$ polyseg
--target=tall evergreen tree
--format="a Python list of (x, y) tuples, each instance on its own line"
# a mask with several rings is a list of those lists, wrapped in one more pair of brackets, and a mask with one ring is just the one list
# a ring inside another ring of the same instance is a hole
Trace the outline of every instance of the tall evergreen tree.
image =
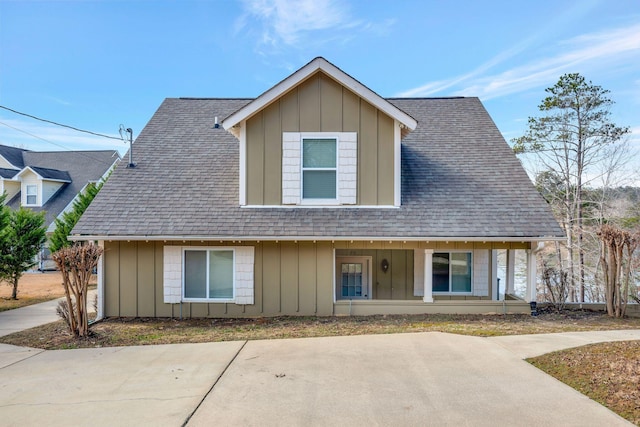
[(0, 234), (0, 279), (8, 283), (13, 287), (12, 294), (12, 299), (17, 299), (18, 281), (25, 271), (36, 264), (35, 258), (46, 239), (46, 230), (44, 226), (44, 212), (36, 213), (28, 209), (21, 208), (16, 211), (11, 211), (8, 217), (8, 222)]
[(73, 228), (79, 220), (82, 215), (91, 203), (103, 185), (103, 181), (97, 184), (89, 183), (83, 192), (80, 193), (74, 202), (71, 210), (62, 214), (62, 219), (56, 218), (55, 222), (56, 228), (50, 237), (49, 248), (51, 252), (55, 252), (64, 247), (70, 246), (71, 242), (67, 239)]

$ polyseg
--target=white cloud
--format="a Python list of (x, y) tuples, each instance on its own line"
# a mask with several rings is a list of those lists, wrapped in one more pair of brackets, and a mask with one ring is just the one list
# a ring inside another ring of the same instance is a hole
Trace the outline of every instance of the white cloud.
[(373, 23), (353, 18), (346, 2), (337, 0), (242, 0), (246, 13), (236, 20), (235, 27), (236, 34), (244, 31), (254, 34), (253, 19), (257, 20), (259, 24), (258, 45), (262, 48), (279, 49), (285, 47), (308, 46), (312, 44), (318, 46), (329, 42), (344, 43), (354, 37), (354, 30), (370, 33), (380, 36), (387, 34), (389, 28), (395, 24), (395, 20), (389, 19), (381, 23)]
[(579, 68), (581, 73), (586, 74), (586, 70), (604, 67), (610, 67), (615, 64), (622, 64), (633, 67), (640, 65), (640, 24), (632, 26), (612, 29), (596, 33), (582, 35), (559, 43), (557, 47), (562, 51), (558, 55), (545, 58), (539, 58), (500, 73), (491, 75), (481, 75), (505, 58), (513, 56), (513, 52), (519, 52), (521, 48), (515, 48), (500, 54), (470, 73), (447, 80), (429, 83), (420, 87), (405, 91), (399, 96), (427, 96), (454, 87), (453, 95), (478, 96), (485, 100), (520, 92), (552, 82), (561, 74), (575, 71)]

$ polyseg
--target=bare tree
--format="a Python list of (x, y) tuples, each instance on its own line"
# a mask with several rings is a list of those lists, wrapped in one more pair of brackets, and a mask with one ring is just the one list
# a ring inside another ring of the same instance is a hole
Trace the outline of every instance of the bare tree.
[(528, 153), (535, 153), (546, 169), (553, 172), (560, 179), (563, 188), (561, 210), (563, 227), (567, 236), (567, 250), (566, 265), (570, 287), (573, 292), (579, 291), (578, 301), (585, 301), (584, 201), (583, 196), (589, 181), (589, 176), (608, 160), (610, 153), (609, 147), (621, 141), (629, 131), (629, 127), (619, 127), (611, 122), (609, 108), (614, 103), (608, 96), (609, 91), (587, 81), (579, 74), (564, 74), (553, 87), (546, 89), (548, 95), (539, 106), (540, 111), (547, 114), (539, 118), (529, 118), (529, 129), (525, 135), (514, 140), (514, 150), (517, 154)]
[(52, 254), (53, 258), (62, 274), (66, 300), (57, 312), (67, 321), (71, 333), (77, 336), (84, 337), (88, 336), (88, 320), (87, 299), (88, 285), (92, 274), (98, 263), (99, 259), (103, 252), (102, 248), (93, 244), (80, 245), (76, 244), (72, 246), (62, 248)]

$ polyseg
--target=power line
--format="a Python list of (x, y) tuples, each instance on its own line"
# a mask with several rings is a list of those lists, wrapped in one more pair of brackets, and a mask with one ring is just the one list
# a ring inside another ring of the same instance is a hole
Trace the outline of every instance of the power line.
[(40, 118), (26, 113), (20, 112), (10, 108), (0, 105), (0, 108), (4, 109), (11, 112), (37, 120), (59, 126), (71, 129), (76, 131), (85, 133), (106, 138), (122, 141), (122, 139), (115, 137), (90, 131), (81, 129), (68, 125), (63, 124), (45, 119)]
[[(22, 133), (26, 134), (30, 136), (51, 144), (64, 149), (65, 150), (70, 152), (74, 152), (92, 160), (95, 161), (106, 164), (110, 164), (110, 163), (100, 159), (91, 156), (85, 153), (76, 151), (62, 145), (43, 138), (21, 129), (0, 121), (0, 125), (3, 125)], [(117, 150), (112, 150), (115, 151)]]

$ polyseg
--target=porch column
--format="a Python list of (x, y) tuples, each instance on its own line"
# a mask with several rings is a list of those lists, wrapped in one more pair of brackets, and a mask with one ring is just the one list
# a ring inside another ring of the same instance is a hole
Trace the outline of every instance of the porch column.
[(432, 268), (432, 261), (434, 250), (432, 249), (424, 249), (424, 292), (423, 301), (431, 303), (433, 302), (432, 289), (432, 281), (433, 277)]
[(537, 284), (537, 274), (536, 269), (537, 265), (536, 256), (537, 251), (533, 249), (526, 249), (527, 257), (527, 276), (526, 289), (525, 300), (528, 302), (536, 301), (537, 297), (536, 282)]
[(513, 294), (515, 291), (515, 262), (516, 254), (515, 250), (509, 249), (507, 252), (506, 280), (505, 289), (505, 294)]
[(96, 320), (101, 320), (104, 316), (104, 254), (105, 244), (104, 240), (98, 241), (98, 246), (103, 249), (103, 254), (99, 257), (97, 267), (97, 290), (96, 288), (97, 296), (97, 315)]

